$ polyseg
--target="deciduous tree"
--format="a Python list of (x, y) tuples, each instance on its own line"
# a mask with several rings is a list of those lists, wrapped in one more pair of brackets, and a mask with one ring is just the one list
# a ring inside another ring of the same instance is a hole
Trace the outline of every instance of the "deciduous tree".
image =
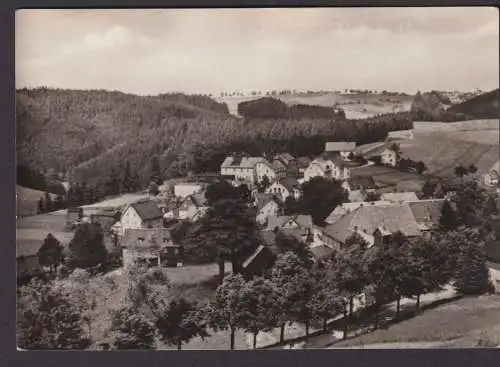
[(86, 269), (104, 263), (107, 257), (107, 251), (104, 242), (103, 231), (99, 224), (93, 223), (83, 223), (77, 226), (74, 236), (69, 245), (69, 257), (72, 264), (76, 267)]
[(302, 190), (303, 194), (300, 201), (301, 211), (305, 214), (311, 215), (315, 224), (320, 225), (324, 224), (324, 221), (333, 210), (339, 205), (348, 201), (348, 193), (342, 186), (341, 182), (336, 180), (329, 180), (322, 177), (313, 177), (312, 179), (302, 185)]
[(68, 295), (59, 287), (54, 287), (52, 283), (44, 283), (38, 280), (32, 280), (29, 284), (20, 288), (18, 300), (17, 335), (19, 347), (26, 349), (84, 349), (88, 344), (82, 326), (82, 319), (78, 309), (71, 301)]
[(50, 275), (61, 264), (63, 257), (63, 248), (58, 240), (50, 232), (44, 240), (44, 241), (37, 253), (40, 265), (49, 267)]

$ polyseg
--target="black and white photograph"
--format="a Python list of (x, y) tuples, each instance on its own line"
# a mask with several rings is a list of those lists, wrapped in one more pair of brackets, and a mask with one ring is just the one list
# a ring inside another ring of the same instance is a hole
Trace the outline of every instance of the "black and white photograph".
[(306, 7), (300, 8), (140, 9), (22, 9), (15, 13), (16, 247), (17, 292), (16, 341), (19, 351), (36, 350), (226, 350), (500, 348), (499, 13), (495, 7)]

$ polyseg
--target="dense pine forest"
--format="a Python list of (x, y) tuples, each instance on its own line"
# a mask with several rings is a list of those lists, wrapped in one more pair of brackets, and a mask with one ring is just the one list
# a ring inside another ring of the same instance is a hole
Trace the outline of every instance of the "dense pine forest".
[(151, 157), (158, 156), (163, 178), (179, 176), (190, 170), (195, 172), (216, 171), (225, 156), (236, 151), (243, 151), (252, 155), (271, 154), (287, 151), (296, 156), (313, 156), (321, 152), (327, 140), (348, 140), (363, 144), (385, 139), (389, 131), (412, 128), (412, 117), (410, 113), (391, 113), (370, 118), (353, 120), (346, 119), (343, 113), (320, 114), (317, 108), (294, 106), (286, 116), (262, 116), (253, 103), (253, 111), (240, 118), (229, 114), (227, 106), (207, 96), (198, 95), (168, 94), (153, 96), (142, 96), (99, 90), (85, 91), (39, 88), (18, 90), (16, 96), (17, 144), (18, 164), (43, 172), (50, 170), (66, 173), (72, 180), (98, 186), (107, 182), (109, 173), (124, 168), (128, 161), (131, 172), (137, 176), (142, 187), (146, 187), (150, 180)]

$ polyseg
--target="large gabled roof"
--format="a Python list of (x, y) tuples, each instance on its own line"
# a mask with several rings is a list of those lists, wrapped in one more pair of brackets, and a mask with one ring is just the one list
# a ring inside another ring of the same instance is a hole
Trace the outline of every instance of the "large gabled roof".
[(341, 242), (343, 242), (356, 231), (360, 231), (370, 235), (374, 233), (376, 229), (382, 226), (392, 233), (401, 232), (407, 236), (417, 236), (421, 234), (418, 224), (408, 204), (399, 204), (376, 206), (361, 206), (353, 211), (346, 214), (332, 224), (325, 227), (325, 233)]
[(142, 201), (130, 204), (130, 207), (132, 207), (143, 221), (151, 220), (161, 218), (163, 217), (163, 213), (159, 208), (154, 202), (147, 200), (149, 201)]

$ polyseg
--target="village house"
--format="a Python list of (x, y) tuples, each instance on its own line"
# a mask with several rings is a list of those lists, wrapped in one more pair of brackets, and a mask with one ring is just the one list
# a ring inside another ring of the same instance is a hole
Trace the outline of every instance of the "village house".
[(149, 200), (144, 201), (138, 201), (127, 206), (123, 212), (120, 222), (120, 228), (123, 234), (126, 229), (155, 228), (161, 228), (163, 225), (163, 213), (155, 203)]
[(114, 208), (102, 208), (94, 213), (90, 214), (90, 222), (99, 224), (105, 233), (109, 232), (114, 224), (120, 220), (120, 211)]
[(267, 225), (268, 218), (271, 216), (278, 216), (280, 209), (279, 203), (275, 200), (274, 195), (268, 194), (262, 194), (258, 193), (260, 194), (256, 194), (255, 200), (254, 205), (255, 203), (257, 213), (256, 216), (256, 220), (259, 225)]
[(187, 182), (183, 183), (175, 184), (174, 189), (174, 196), (177, 197), (182, 198), (186, 198), (187, 196), (202, 192), (205, 189), (206, 185), (202, 183), (198, 183)]
[(304, 181), (309, 181), (311, 178), (319, 176), (329, 179), (333, 178), (334, 179), (341, 180), (348, 179), (351, 175), (351, 169), (360, 165), (353, 162), (348, 162), (340, 158), (340, 157), (337, 153), (327, 152), (318, 157), (313, 160), (304, 172)]
[(286, 153), (281, 153), (275, 156), (273, 160), (273, 163), (282, 165), (285, 168), (287, 177), (298, 177), (298, 163), (296, 159), (289, 153), (284, 152)]
[(481, 176), (481, 181), (486, 187), (493, 188), (498, 187), (500, 178), (500, 163), (497, 161), (490, 170)]
[(443, 206), (447, 199), (424, 199), (426, 200), (409, 201), (407, 202), (414, 216), (419, 228), (419, 230), (423, 232), (438, 229), (442, 211)]
[(366, 176), (358, 176), (353, 174), (342, 183), (343, 188), (350, 192), (356, 190), (363, 190), (366, 192), (374, 191), (378, 188), (372, 177)]
[(275, 182), (266, 189), (266, 194), (273, 194), (280, 198), (283, 202), (290, 196), (296, 199), (299, 199), (301, 195), (300, 186), (296, 178), (291, 177), (287, 177)]
[(354, 142), (326, 142), (325, 145), (325, 152), (334, 153), (335, 153), (339, 154), (342, 159), (347, 160), (348, 160), (351, 154), (353, 154), (356, 148), (356, 143)]
[(365, 159), (369, 160), (378, 157), (380, 158), (380, 163), (387, 166), (396, 167), (398, 162), (398, 157), (396, 151), (390, 147), (388, 143), (384, 143), (382, 144), (378, 144), (373, 147), (369, 144), (370, 149), (361, 149), (358, 153)]
[(236, 181), (245, 181), (255, 185), (257, 178), (255, 167), (257, 163), (266, 161), (263, 157), (247, 157), (240, 154), (227, 157), (224, 161), (221, 166), (221, 176), (225, 179)]
[(126, 268), (138, 260), (143, 261), (149, 266), (178, 266), (182, 261), (182, 251), (180, 246), (174, 244), (172, 239), (170, 230), (165, 228), (138, 229), (134, 228), (132, 229), (125, 229), (124, 235), (121, 242), (123, 265)]
[[(399, 231), (404, 235), (408, 237), (422, 236), (422, 233), (410, 207), (406, 202), (402, 204), (382, 205), (371, 205), (361, 206), (354, 210), (349, 212), (325, 227), (321, 229), (321, 240), (326, 244), (332, 248), (342, 246), (349, 237), (356, 233), (362, 237), (367, 242), (369, 246), (374, 245), (376, 241), (383, 240), (388, 234), (393, 234)], [(382, 237), (376, 235), (377, 230), (382, 233)]]
[(273, 232), (280, 231), (286, 235), (292, 236), (305, 243), (309, 243), (314, 242), (314, 237), (315, 233), (311, 215), (294, 215), (292, 216), (269, 216), (268, 221), (267, 227), (262, 233), (269, 231)]
[(305, 170), (308, 168), (312, 161), (310, 158), (306, 157), (301, 157), (297, 159), (297, 178), (304, 178)]
[(281, 163), (279, 161), (271, 163), (266, 160), (256, 163), (255, 168), (256, 178), (259, 183), (263, 181), (266, 175), (270, 184), (271, 183), (286, 176), (286, 167)]
[(202, 192), (200, 193), (192, 194), (181, 200), (178, 203), (173, 210), (168, 211), (163, 217), (167, 219), (188, 220), (194, 222), (198, 220), (205, 214), (208, 209), (208, 203), (204, 193)]
[(398, 156), (395, 150), (392, 149), (388, 147), (382, 151), (380, 155), (382, 164), (387, 165), (392, 167), (396, 167), (398, 163)]

